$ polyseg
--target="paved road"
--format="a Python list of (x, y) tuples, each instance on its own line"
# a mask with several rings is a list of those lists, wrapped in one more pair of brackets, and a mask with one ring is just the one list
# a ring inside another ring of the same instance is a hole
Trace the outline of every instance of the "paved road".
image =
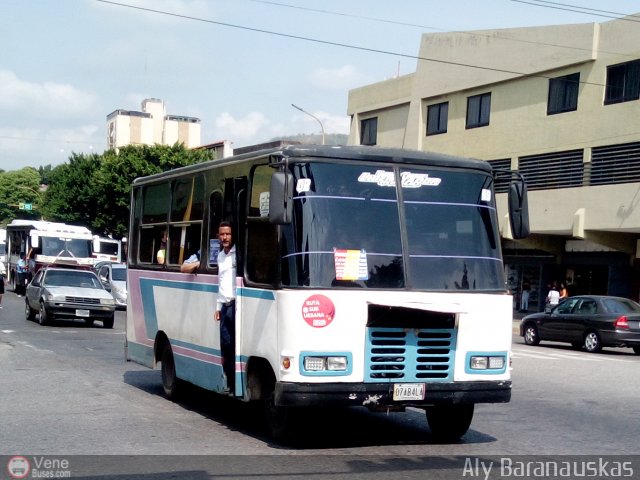
[(312, 467), (320, 456), (373, 456), (377, 459), (468, 456), (581, 454), (610, 455), (636, 454), (640, 421), (634, 406), (640, 397), (638, 370), (640, 359), (629, 349), (607, 349), (601, 354), (588, 354), (555, 343), (531, 348), (514, 336), (513, 361), (514, 392), (510, 404), (479, 405), (470, 431), (459, 443), (443, 445), (432, 440), (422, 411), (411, 410), (403, 414), (373, 414), (363, 409), (312, 411), (304, 423), (311, 440), (298, 448), (287, 448), (272, 442), (260, 427), (259, 414), (247, 405), (194, 388), (189, 398), (181, 403), (168, 402), (163, 396), (158, 372), (123, 360), (124, 314), (119, 311), (114, 329), (88, 328), (81, 322), (60, 322), (44, 327), (24, 319), (23, 300), (10, 292), (6, 296), (0, 315), (0, 454), (59, 455), (162, 455), (168, 466), (170, 455), (276, 455), (281, 457), (301, 456), (300, 466)]

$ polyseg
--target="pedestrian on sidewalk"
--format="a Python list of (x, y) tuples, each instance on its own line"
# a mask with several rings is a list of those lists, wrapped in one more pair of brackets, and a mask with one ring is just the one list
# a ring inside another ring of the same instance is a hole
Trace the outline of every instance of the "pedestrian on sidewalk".
[(531, 286), (528, 280), (524, 278), (523, 282), (520, 300), (520, 313), (524, 313), (528, 312), (529, 304), (529, 298)]
[(552, 285), (546, 298), (546, 305), (545, 312), (549, 312), (556, 306), (557, 306), (560, 300), (559, 284), (556, 280)]

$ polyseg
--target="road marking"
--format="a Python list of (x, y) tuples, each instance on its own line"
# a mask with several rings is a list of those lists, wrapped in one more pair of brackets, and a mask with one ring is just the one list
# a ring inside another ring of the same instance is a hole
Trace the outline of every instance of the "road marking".
[(593, 354), (585, 352), (574, 352), (576, 353), (566, 352), (562, 353), (549, 351), (545, 351), (531, 352), (518, 349), (512, 351), (512, 357), (516, 358), (519, 357), (525, 357), (546, 360), (556, 360), (565, 359), (587, 361), (593, 361), (597, 362), (602, 361), (610, 361), (627, 363), (632, 362), (636, 362), (636, 360), (631, 358), (617, 358), (600, 354)]
[(7, 333), (12, 333), (15, 331), (11, 330), (1, 330), (0, 332), (2, 333), (9, 334)]

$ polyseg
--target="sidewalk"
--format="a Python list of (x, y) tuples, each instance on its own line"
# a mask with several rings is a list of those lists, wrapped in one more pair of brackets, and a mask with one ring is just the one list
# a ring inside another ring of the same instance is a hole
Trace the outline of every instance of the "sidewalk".
[(515, 335), (519, 335), (519, 326), (521, 321), (523, 317), (529, 314), (536, 313), (532, 311), (531, 311), (524, 313), (522, 313), (514, 309), (513, 314), (513, 334)]

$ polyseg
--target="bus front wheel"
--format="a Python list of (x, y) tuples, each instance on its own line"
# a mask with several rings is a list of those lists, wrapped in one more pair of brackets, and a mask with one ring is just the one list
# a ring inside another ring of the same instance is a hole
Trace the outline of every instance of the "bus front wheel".
[(275, 440), (284, 443), (293, 443), (296, 439), (296, 429), (298, 417), (298, 409), (293, 407), (279, 406), (275, 405), (275, 392), (272, 390), (264, 401), (264, 411), (266, 424), (269, 435)]
[(468, 431), (473, 417), (474, 409), (474, 404), (463, 404), (459, 405), (437, 405), (426, 408), (426, 415), (428, 424), (433, 436), (440, 441), (457, 441)]

